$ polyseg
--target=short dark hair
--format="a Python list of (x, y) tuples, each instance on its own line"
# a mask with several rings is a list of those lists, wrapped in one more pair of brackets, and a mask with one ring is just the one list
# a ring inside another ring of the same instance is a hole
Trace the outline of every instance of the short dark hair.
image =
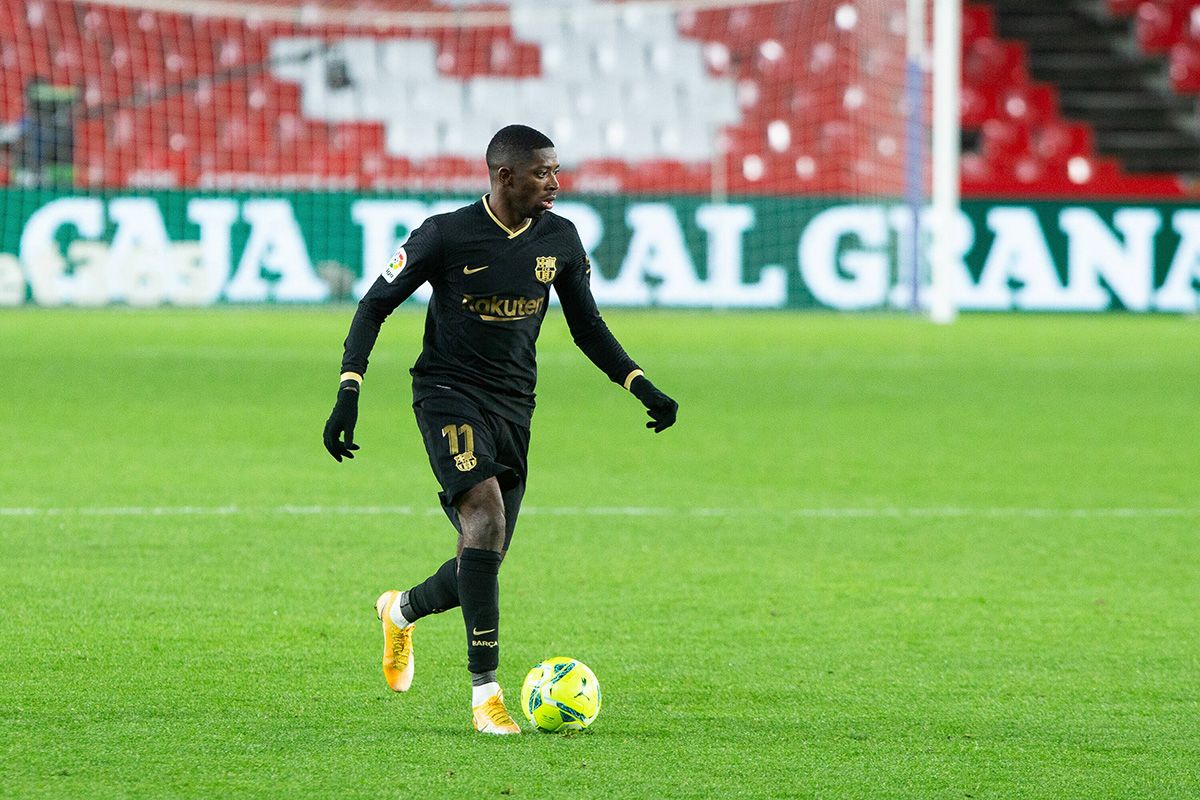
[(494, 173), (501, 166), (513, 167), (527, 161), (534, 150), (554, 147), (554, 143), (544, 134), (529, 126), (515, 124), (504, 127), (495, 133), (488, 145), (485, 158), (489, 171)]

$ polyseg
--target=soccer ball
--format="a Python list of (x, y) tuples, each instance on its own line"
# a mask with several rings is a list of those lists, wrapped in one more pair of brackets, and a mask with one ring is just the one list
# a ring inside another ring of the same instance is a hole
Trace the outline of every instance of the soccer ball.
[(540, 730), (548, 732), (585, 729), (594, 721), (601, 709), (601, 690), (597, 679), (591, 669), (581, 662), (568, 657), (555, 657), (543, 661), (530, 670), (523, 683), (521, 695), (521, 706), (527, 718)]

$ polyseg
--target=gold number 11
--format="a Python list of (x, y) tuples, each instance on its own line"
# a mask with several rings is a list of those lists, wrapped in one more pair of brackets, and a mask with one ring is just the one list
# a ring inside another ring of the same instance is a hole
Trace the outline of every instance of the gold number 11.
[(473, 452), (474, 448), (474, 442), (473, 429), (471, 425), (465, 423), (461, 425), (450, 424), (444, 427), (441, 432), (444, 437), (448, 437), (449, 441), (449, 451), (451, 455), (455, 455), (459, 453), (459, 439), (460, 431), (464, 441), (463, 452)]

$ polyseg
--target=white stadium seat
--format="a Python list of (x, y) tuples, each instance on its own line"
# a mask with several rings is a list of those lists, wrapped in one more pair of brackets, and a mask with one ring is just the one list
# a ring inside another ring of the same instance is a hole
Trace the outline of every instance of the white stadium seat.
[[(302, 85), (302, 116), (327, 122), (384, 122), (387, 152), (416, 160), (439, 155), (476, 157), (494, 128), (518, 120), (546, 128), (560, 145), (560, 154), (576, 162), (599, 158), (632, 161), (663, 158), (699, 162), (711, 159), (716, 130), (741, 119), (732, 79), (709, 76), (700, 42), (680, 37), (671, 9), (633, 5), (614, 15), (612, 5), (591, 0), (512, 0), (509, 4), (515, 46), (537, 45), (542, 78), (480, 74), (466, 79), (438, 72), (439, 48), (434, 38), (381, 39), (354, 37), (326, 44), (312, 37), (278, 37), (271, 42), (272, 71), (278, 78)], [(344, 63), (352, 86), (329, 87), (327, 66), (335, 59)], [(444, 0), (449, 9), (491, 4), (470, 0)]]

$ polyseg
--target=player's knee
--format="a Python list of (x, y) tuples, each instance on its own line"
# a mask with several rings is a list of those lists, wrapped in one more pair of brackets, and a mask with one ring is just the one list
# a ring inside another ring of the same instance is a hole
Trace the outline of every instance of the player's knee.
[(498, 515), (491, 513), (481, 513), (473, 516), (469, 524), (464, 524), (463, 531), (464, 546), (495, 551), (499, 551), (503, 548), (504, 536), (504, 524), (503, 513), (501, 510)]
[(503, 548), (505, 537), (506, 523), (502, 498), (498, 483), (495, 478), (490, 478), (465, 492), (458, 504), (458, 512), (462, 530), (464, 546), (497, 551)]

